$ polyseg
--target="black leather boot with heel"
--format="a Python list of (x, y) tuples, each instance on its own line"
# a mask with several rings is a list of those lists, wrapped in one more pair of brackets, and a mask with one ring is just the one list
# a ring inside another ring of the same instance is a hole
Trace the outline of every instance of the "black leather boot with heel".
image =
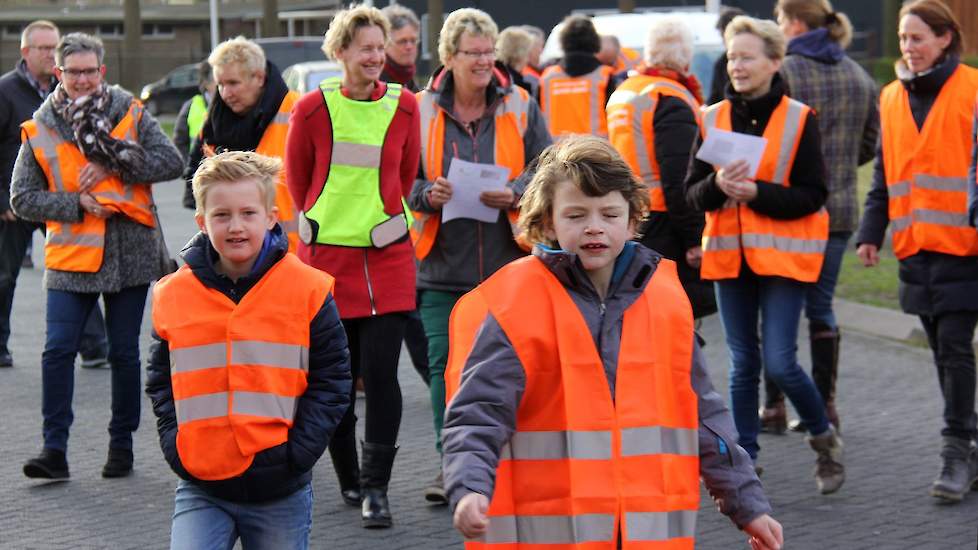
[(348, 506), (359, 507), (362, 500), (360, 481), (359, 461), (356, 446), (356, 433), (351, 429), (349, 434), (337, 435), (331, 440), (328, 448), (338, 480), (340, 487), (341, 498)]
[(362, 442), (362, 463), (360, 483), (363, 496), (362, 507), (362, 527), (367, 528), (389, 528), (392, 524), (392, 518), (387, 493), (394, 459), (398, 449), (396, 446), (376, 443)]

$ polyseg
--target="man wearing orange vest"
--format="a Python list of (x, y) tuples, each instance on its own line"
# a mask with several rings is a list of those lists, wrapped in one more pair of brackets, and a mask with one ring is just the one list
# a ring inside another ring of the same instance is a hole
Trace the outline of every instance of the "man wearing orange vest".
[(601, 39), (588, 16), (574, 15), (565, 19), (559, 35), (563, 56), (560, 64), (551, 66), (544, 70), (541, 77), (540, 102), (549, 130), (554, 137), (572, 133), (581, 134), (590, 134), (607, 137), (607, 127), (605, 106), (614, 89), (614, 69), (600, 62), (596, 56), (601, 48)]
[[(259, 45), (241, 36), (219, 44), (208, 57), (218, 88), (218, 94), (213, 100), (200, 134), (194, 141), (184, 174), (188, 191), (185, 195), (184, 206), (194, 209), (190, 185), (193, 175), (203, 158), (224, 151), (251, 151), (283, 159), (289, 116), (299, 96), (297, 92), (288, 89), (277, 67), (265, 58), (264, 52)], [(289, 239), (289, 250), (295, 253), (298, 243), (298, 221), (296, 208), (287, 189), (284, 170), (279, 178), (276, 198), (279, 211), (279, 222)]]
[(240, 537), (245, 548), (307, 548), (311, 519), (311, 470), (324, 451), (348, 405), (351, 380), (347, 341), (332, 294), (334, 280), (329, 274), (306, 265), (288, 251), (288, 242), (276, 220), (275, 191), (281, 161), (251, 152), (226, 152), (203, 161), (192, 182), (197, 208), (196, 221), (201, 230), (181, 254), (187, 265), (159, 281), (153, 291), (153, 337), (146, 391), (152, 400), (164, 457), (181, 480), (176, 489), (171, 538), (171, 548), (224, 548)]
[(467, 539), (466, 550), (545, 548), (556, 550), (594, 549), (693, 548), (701, 475), (722, 511), (750, 535), (754, 549), (778, 549), (782, 543), (781, 526), (767, 514), (771, 511), (747, 453), (737, 445), (732, 419), (721, 397), (714, 391), (694, 335), (691, 309), (677, 278), (675, 263), (630, 240), (648, 204), (647, 191), (605, 139), (574, 135), (543, 152), (538, 169), (523, 198), (520, 223), (535, 247), (533, 256), (511, 262), (459, 301), (451, 317), (447, 420), (443, 431), (445, 479), (457, 527)]

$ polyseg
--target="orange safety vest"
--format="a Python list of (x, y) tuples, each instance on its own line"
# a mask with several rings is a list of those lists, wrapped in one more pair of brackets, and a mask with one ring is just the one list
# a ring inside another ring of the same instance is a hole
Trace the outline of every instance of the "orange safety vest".
[[(713, 280), (727, 279), (739, 277), (742, 255), (752, 270), (761, 276), (779, 276), (805, 282), (817, 282), (821, 269), (828, 237), (829, 216), (824, 206), (817, 212), (792, 220), (778, 220), (756, 212), (746, 205), (729, 200), (721, 208), (706, 212), (706, 221), (702, 241), (703, 255), (701, 273), (702, 279)], [(763, 134), (767, 144), (755, 179), (790, 187), (790, 174), (810, 108), (802, 103), (784, 96), (772, 113)], [(703, 116), (702, 132), (704, 137), (711, 127), (731, 131), (731, 104), (728, 99), (707, 107)]]
[(222, 480), (240, 475), (249, 468), (256, 453), (286, 442), (294, 420), (297, 400), (306, 391), (310, 342), (309, 326), (332, 290), (334, 281), (328, 274), (304, 264), (293, 254), (286, 254), (237, 304), (218, 290), (205, 287), (187, 265), (159, 281), (152, 292), (152, 316), (154, 329), (169, 345), (172, 387), (178, 425), (177, 448), (181, 462), (189, 473), (201, 480)]
[(978, 256), (978, 234), (969, 224), (967, 202), (968, 174), (973, 143), (970, 138), (978, 83), (978, 70), (961, 64), (945, 83), (919, 131), (910, 111), (908, 93), (899, 80), (885, 86), (880, 96), (881, 138), (885, 179), (889, 199), (888, 210), (892, 231), (893, 251), (900, 260), (925, 250), (959, 256)]
[[(467, 550), (527, 550), (534, 547), (552, 550), (598, 550), (693, 549), (699, 495), (698, 415), (697, 398), (690, 381), (693, 329), (691, 308), (677, 276), (675, 262), (662, 259), (640, 298), (624, 312), (614, 400), (610, 393), (602, 361), (583, 316), (564, 287), (539, 259), (530, 256), (508, 264), (457, 303), (450, 319), (450, 349), (446, 381), (449, 409), (477, 331), (489, 311), (511, 341), (524, 369), (526, 382), (512, 437), (502, 449), (489, 509), (489, 531), (480, 541), (466, 543)], [(533, 289), (529, 292), (513, 292), (514, 288)]]
[(639, 52), (633, 49), (621, 46), (614, 70), (616, 74), (621, 72), (630, 70), (635, 68), (639, 63), (641, 56)]
[[(46, 221), (45, 264), (47, 268), (62, 271), (94, 273), (100, 270), (103, 261), (106, 221), (84, 211), (81, 221), (77, 223)], [(79, 192), (78, 173), (89, 162), (76, 145), (62, 137), (56, 129), (48, 127), (36, 118), (22, 123), (22, 141), (28, 143), (48, 182), (48, 191), (74, 193)], [(90, 192), (99, 204), (149, 227), (155, 227), (153, 199), (150, 184), (126, 184), (114, 174), (94, 185)], [(133, 99), (126, 114), (109, 135), (116, 139), (138, 142), (138, 126), (144, 108), (138, 100)]]
[[(278, 157), (284, 161), (289, 118), (293, 107), (300, 97), (296, 91), (289, 91), (283, 100), (276, 115), (271, 123), (265, 130), (255, 152), (267, 156)], [(298, 232), (298, 211), (293, 202), (286, 181), (286, 174), (284, 167), (279, 176), (276, 188), (276, 205), (278, 209), (278, 221), (287, 235), (289, 243), (289, 251), (295, 253), (299, 241)]]
[(553, 65), (544, 70), (541, 79), (541, 91), (540, 96), (541, 108), (551, 134), (555, 137), (566, 134), (591, 134), (607, 137), (608, 133), (605, 108), (607, 84), (610, 77), (614, 72), (613, 68), (602, 65), (587, 74), (571, 78), (559, 65)]
[(650, 211), (667, 212), (655, 149), (654, 116), (660, 96), (677, 97), (688, 104), (699, 126), (700, 122), (700, 105), (689, 91), (676, 81), (662, 77), (639, 75), (627, 79), (612, 95), (607, 106), (609, 141), (628, 163), (632, 170), (648, 187), (650, 198)]
[[(494, 122), (494, 163), (510, 169), (510, 180), (520, 176), (525, 166), (525, 158), (523, 137), (527, 128), (531, 98), (524, 89), (514, 86), (511, 92), (505, 95), (496, 108)], [(421, 114), (422, 165), (425, 178), (430, 181), (444, 176), (444, 159), (445, 112), (438, 104), (436, 95), (423, 89), (416, 94)], [(412, 212), (414, 219), (410, 232), (417, 259), (424, 260), (434, 246), (441, 220), (440, 214)], [(506, 211), (514, 238), (522, 248), (529, 251), (529, 246), (523, 238), (517, 223), (519, 214), (518, 208)]]
[(522, 76), (530, 76), (534, 77), (538, 79), (541, 77), (541, 73), (537, 70), (528, 64), (524, 66), (521, 72)]

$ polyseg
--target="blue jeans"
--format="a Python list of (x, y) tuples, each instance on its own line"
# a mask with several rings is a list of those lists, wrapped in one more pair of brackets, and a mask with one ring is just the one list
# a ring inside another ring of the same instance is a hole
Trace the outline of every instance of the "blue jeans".
[[(74, 358), (79, 349), (84, 327), (99, 297), (98, 293), (80, 293), (57, 290), (48, 290), (46, 317), (47, 329), (45, 347), (42, 356), (42, 402), (44, 447), (66, 452), (69, 429), (73, 421), (72, 403), (74, 380)], [(132, 449), (132, 434), (139, 426), (141, 398), (139, 335), (146, 299), (148, 284), (125, 288), (117, 293), (102, 294), (105, 305), (105, 319), (109, 346), (108, 357), (111, 367), (111, 406), (112, 416), (109, 424), (110, 448)]]
[[(755, 275), (745, 265), (738, 279), (716, 281), (716, 293), (720, 316), (725, 333), (731, 363), (730, 378), (731, 407), (739, 436), (739, 444), (756, 460), (759, 449), (757, 437), (760, 428), (758, 419), (759, 382), (762, 364), (767, 373), (789, 398), (799, 413), (803, 424), (812, 435), (819, 435), (829, 429), (823, 401), (810, 378), (797, 362), (797, 333), (807, 285), (790, 279)], [(758, 338), (758, 321), (762, 332)]]
[(835, 290), (838, 280), (844, 254), (852, 234), (851, 232), (831, 232), (826, 245), (823, 265), (817, 282), (807, 287), (805, 295), (805, 315), (810, 324), (820, 324), (830, 329), (836, 329), (837, 325), (832, 305)]
[(189, 481), (182, 480), (177, 484), (171, 534), (170, 550), (216, 550), (233, 548), (236, 540), (240, 537), (243, 550), (307, 550), (312, 520), (313, 491), (311, 483), (282, 499), (259, 503), (235, 503), (213, 497)]

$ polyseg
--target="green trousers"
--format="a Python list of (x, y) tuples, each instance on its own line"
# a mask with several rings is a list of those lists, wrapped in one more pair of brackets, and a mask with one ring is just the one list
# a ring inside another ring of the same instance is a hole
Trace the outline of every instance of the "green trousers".
[(436, 448), (440, 454), (442, 449), (441, 434), (446, 406), (445, 373), (449, 347), (449, 318), (455, 304), (465, 293), (460, 293), (429, 290), (420, 290), (420, 298), (419, 311), (426, 336), (428, 340), (428, 352), (430, 383), (430, 394), (435, 434)]

